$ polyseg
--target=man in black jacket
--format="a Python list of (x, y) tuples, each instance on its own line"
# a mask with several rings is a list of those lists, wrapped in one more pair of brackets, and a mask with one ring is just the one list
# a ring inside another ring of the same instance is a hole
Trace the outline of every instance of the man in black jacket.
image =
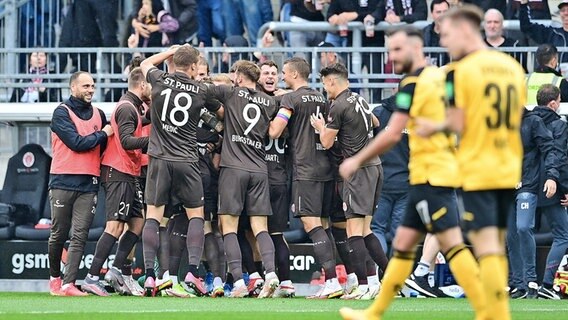
[(516, 198), (516, 210), (509, 216), (507, 242), (508, 252), (512, 273), (510, 294), (513, 299), (530, 298), (537, 298), (538, 285), (536, 283), (537, 279), (536, 270), (536, 246), (533, 231), (535, 224), (535, 216), (539, 194), (543, 192), (540, 183), (540, 172), (542, 166), (546, 176), (545, 189), (546, 197), (551, 198), (556, 190), (556, 182), (559, 178), (558, 168), (559, 164), (552, 134), (546, 127), (543, 121), (536, 112), (532, 112), (525, 109), (522, 122), (521, 131), (524, 152), (523, 161), (522, 180), (519, 185)]
[[(112, 127), (108, 125), (104, 113), (90, 104), (94, 93), (94, 81), (89, 73), (80, 71), (73, 74), (70, 79), (71, 97), (56, 108), (53, 114), (51, 126), (53, 158), (50, 171), (49, 194), (52, 216), (52, 223), (48, 247), (48, 251), (50, 266), (50, 293), (54, 295), (75, 296), (87, 296), (74, 286), (88, 233), (94, 216), (99, 186), (100, 165), (101, 161), (100, 156), (105, 149), (107, 138), (113, 134)], [(68, 251), (66, 271), (62, 282), (60, 267), (64, 244), (73, 228)]]
[[(424, 43), (425, 47), (432, 47), (436, 48), (440, 47), (440, 40), (439, 19), (447, 10), (448, 12), (450, 6), (447, 0), (433, 0), (430, 5), (430, 10), (433, 22), (424, 28)], [(433, 53), (428, 54), (431, 64), (440, 66), (444, 65), (450, 61), (449, 56), (443, 52)]]
[[(558, 158), (558, 163), (562, 164), (559, 168), (560, 172), (559, 187), (560, 191), (553, 197), (547, 198), (541, 193), (539, 194), (538, 207), (542, 214), (546, 215), (546, 219), (551, 226), (553, 238), (553, 242), (547, 258), (546, 267), (542, 285), (539, 289), (538, 293), (539, 297), (550, 299), (559, 299), (558, 294), (553, 290), (552, 286), (555, 272), (568, 246), (568, 216), (565, 208), (561, 204), (562, 198), (565, 198), (568, 191), (568, 169), (566, 165), (568, 158), (568, 126), (560, 117), (557, 112), (560, 102), (560, 90), (552, 84), (546, 84), (541, 87), (537, 94), (537, 101), (538, 105), (533, 111), (542, 118), (546, 126), (552, 133)], [(541, 167), (540, 183), (541, 187), (546, 177)]]
[[(534, 41), (539, 44), (543, 44), (546, 43), (551, 44), (557, 47), (566, 47), (568, 44), (568, 0), (562, 0), (558, 5), (560, 16), (562, 23), (562, 27), (545, 26), (537, 23), (531, 22), (531, 12), (528, 4), (529, 0), (520, 0), (521, 4), (519, 14), (520, 25), (521, 31), (529, 36)], [(560, 61), (563, 62), (568, 62), (568, 54), (562, 54)]]

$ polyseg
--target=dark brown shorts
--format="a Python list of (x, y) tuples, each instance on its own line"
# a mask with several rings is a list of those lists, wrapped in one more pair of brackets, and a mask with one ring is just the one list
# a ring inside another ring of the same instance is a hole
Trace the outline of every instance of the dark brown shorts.
[(234, 168), (223, 167), (220, 172), (219, 183), (219, 205), (218, 214), (223, 215), (221, 214), (240, 216), (244, 208), (248, 216), (268, 216), (272, 214), (271, 212), (269, 188), (268, 178), (267, 174), (246, 171)]
[(381, 164), (359, 168), (355, 173), (350, 180), (344, 180), (340, 184), (341, 196), (343, 201), (342, 206), (346, 219), (355, 218), (360, 218), (366, 216), (372, 216), (378, 205), (378, 200), (382, 189), (383, 179), (383, 172)]
[(142, 192), (139, 181), (132, 182), (120, 181), (109, 181), (102, 184), (105, 191), (105, 208), (107, 221), (117, 221), (128, 222), (132, 218), (143, 218), (142, 212), (143, 206), (143, 202)]
[(335, 181), (309, 181), (297, 180), (292, 182), (292, 201), (291, 210), (296, 217), (308, 216), (328, 218), (332, 210), (332, 199), (333, 189), (335, 185)]

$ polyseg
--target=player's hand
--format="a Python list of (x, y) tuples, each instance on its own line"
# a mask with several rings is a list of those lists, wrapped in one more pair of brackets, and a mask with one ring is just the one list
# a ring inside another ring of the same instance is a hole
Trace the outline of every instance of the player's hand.
[(418, 117), (420, 118), (416, 118), (415, 123), (416, 124), (415, 131), (416, 134), (424, 138), (427, 138), (440, 131), (440, 124), (428, 119), (422, 118)]
[(555, 195), (557, 187), (555, 180), (549, 179), (545, 181), (543, 192), (546, 192), (546, 196), (547, 198), (551, 198)]
[(561, 203), (562, 206), (567, 207), (568, 207), (568, 194), (566, 194), (565, 193), (564, 198), (562, 198), (560, 203)]
[(359, 169), (361, 164), (360, 163), (355, 157), (350, 157), (343, 161), (339, 168), (339, 172), (342, 178), (347, 180), (351, 178), (355, 172)]
[(310, 122), (313, 128), (320, 132), (322, 131), (325, 126), (325, 119), (324, 119), (322, 114), (320, 112), (318, 115), (312, 114), (310, 117)]
[(105, 125), (101, 131), (105, 132), (107, 136), (107, 137), (111, 137), (114, 133), (113, 129), (112, 129), (111, 125), (107, 125), (109, 124)]

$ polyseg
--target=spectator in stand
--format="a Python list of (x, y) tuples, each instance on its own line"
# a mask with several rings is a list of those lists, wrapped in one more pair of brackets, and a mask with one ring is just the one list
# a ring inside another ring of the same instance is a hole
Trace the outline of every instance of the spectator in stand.
[[(59, 47), (106, 47), (115, 48), (119, 46), (118, 39), (118, 26), (117, 22), (118, 8), (118, 0), (109, 0), (105, 1), (95, 0), (76, 0), (72, 2), (62, 26)], [(97, 59), (96, 58), (96, 53), (85, 53), (83, 54), (72, 55), (77, 70), (96, 72)], [(111, 73), (121, 73), (121, 67), (115, 61), (111, 65)], [(60, 61), (59, 65), (63, 68), (67, 65), (67, 54), (60, 55)], [(63, 69), (57, 71), (63, 73)]]
[[(563, 0), (557, 5), (560, 12), (560, 18), (562, 23), (562, 27), (557, 28), (550, 26), (545, 26), (537, 23), (531, 22), (532, 17), (530, 8), (528, 4), (530, 0), (521, 0), (521, 3), (519, 15), (520, 25), (521, 31), (527, 35), (538, 44), (544, 44), (546, 43), (551, 44), (557, 47), (564, 47), (568, 46), (568, 0)], [(568, 62), (568, 54), (561, 53), (560, 62)]]
[(161, 47), (168, 46), (173, 43), (173, 33), (179, 29), (179, 22), (174, 18), (165, 10), (161, 1), (159, 0), (142, 0), (141, 4), (131, 22), (133, 32), (138, 38), (138, 47)]
[(225, 22), (223, 18), (222, 0), (197, 0), (198, 10), (198, 39), (200, 47), (210, 47), (213, 45), (212, 38), (216, 38), (222, 43), (225, 38)]
[(427, 8), (427, 4), (426, 0), (380, 0), (374, 11), (371, 14), (375, 22), (384, 21), (393, 24), (402, 22), (411, 23), (422, 20), (426, 20), (428, 15)]
[[(509, 290), (511, 298), (516, 299), (529, 298), (536, 299), (538, 290), (536, 268), (536, 245), (533, 230), (535, 226), (535, 222), (538, 194), (544, 191), (548, 199), (553, 196), (557, 187), (556, 183), (559, 179), (558, 160), (553, 138), (551, 133), (546, 127), (542, 119), (535, 113), (524, 109), (521, 127), (521, 135), (524, 153), (523, 158), (522, 179), (516, 197), (516, 209), (509, 217), (508, 223), (507, 246), (511, 269), (510, 286), (513, 289)], [(540, 187), (540, 170), (542, 166), (546, 175), (545, 191)]]
[(477, 6), (483, 10), (485, 12), (486, 12), (490, 9), (497, 9), (503, 16), (506, 12), (507, 6), (506, 1), (502, 0), (463, 0), (462, 3), (467, 4), (472, 4)]
[[(325, 51), (320, 53), (320, 69), (330, 66), (334, 64), (339, 63), (348, 66), (343, 59), (341, 55), (331, 49), (335, 47), (332, 43), (322, 42), (318, 44), (318, 47), (323, 48), (330, 48)], [(349, 82), (351, 91), (356, 93), (360, 93), (361, 89), (361, 85), (359, 80), (352, 74), (349, 69)]]
[[(439, 19), (447, 10), (448, 12), (450, 6), (447, 0), (433, 0), (430, 5), (430, 10), (433, 22), (424, 28), (424, 46), (436, 48), (440, 47), (440, 40)], [(450, 62), (449, 56), (445, 53), (429, 53), (428, 56), (432, 65), (442, 66)]]
[[(531, 0), (528, 2), (528, 6), (530, 9), (532, 19), (543, 20), (550, 20), (551, 18), (550, 10), (548, 0)], [(519, 19), (519, 13), (521, 5), (521, 0), (509, 0), (507, 6), (507, 11), (506, 15), (507, 19)]]
[[(508, 38), (504, 36), (503, 28), (503, 24), (504, 18), (502, 14), (499, 10), (493, 9), (489, 9), (485, 14), (484, 19), (485, 23), (484, 25), (485, 37), (485, 41), (488, 46), (492, 48), (502, 48), (515, 47), (519, 46), (519, 40)], [(514, 52), (509, 54), (516, 59), (523, 67), (526, 72), (527, 55), (519, 52), (515, 53)]]
[(557, 48), (549, 44), (540, 45), (535, 53), (536, 65), (535, 71), (528, 75), (527, 82), (527, 104), (531, 104), (533, 105), (537, 103), (537, 93), (543, 84), (552, 84), (560, 89), (561, 95), (561, 101), (568, 102), (568, 81), (566, 81), (558, 70), (558, 52)]
[[(328, 32), (326, 36), (325, 41), (332, 44), (336, 47), (344, 47), (348, 46), (348, 39), (349, 33), (347, 30), (347, 25), (348, 23), (357, 19), (358, 15), (356, 11), (356, 6), (354, 1), (344, 0), (334, 0), (330, 2), (327, 12), (327, 21), (332, 25), (338, 26), (340, 28), (340, 32)], [(368, 1), (364, 4), (368, 7)], [(305, 5), (308, 5), (307, 1)]]
[[(321, 10), (316, 10), (305, 5), (304, 4), (304, 0), (288, 0), (291, 6), (290, 9), (290, 22), (300, 24), (304, 23), (324, 21), (324, 17)], [(324, 38), (323, 32), (311, 31), (289, 31), (289, 46), (293, 48), (308, 47), (313, 47), (318, 45)], [(299, 52), (294, 55), (300, 57), (307, 59), (306, 54), (301, 52)]]
[(163, 0), (166, 11), (170, 12), (172, 17), (178, 20), (179, 27), (177, 31), (173, 33), (172, 44), (180, 44), (191, 43), (198, 31), (198, 19), (196, 18), (198, 7), (196, 0)]
[(244, 33), (244, 27), (245, 25), (249, 41), (253, 47), (257, 46), (257, 38), (260, 27), (267, 22), (273, 21), (273, 13), (271, 0), (223, 0), (223, 9), (226, 26), (226, 36), (242, 36)]
[(53, 82), (49, 79), (44, 79), (43, 75), (55, 72), (49, 69), (47, 64), (48, 58), (47, 54), (43, 51), (38, 51), (36, 52), (32, 52), (29, 56), (28, 74), (33, 74), (38, 76), (36, 78), (30, 79), (20, 80), (19, 83), (30, 83), (31, 85), (26, 88), (15, 88), (12, 93), (10, 100), (10, 102), (35, 103), (36, 102), (55, 102), (61, 100), (61, 93), (59, 88), (49, 88), (43, 87), (39, 84)]
[[(229, 69), (236, 61), (241, 60), (251, 60), (251, 54), (244, 52), (232, 52), (234, 53), (223, 52), (221, 60), (221, 73), (229, 73)], [(248, 41), (242, 36), (228, 36), (223, 44), (224, 47), (248, 47), (249, 45)]]
[[(560, 105), (560, 90), (552, 84), (546, 84), (541, 87), (537, 93), (537, 100), (538, 106), (534, 108), (532, 112), (536, 112), (543, 120), (545, 125), (551, 132), (554, 139), (555, 146), (558, 151), (559, 170), (560, 170), (559, 188), (562, 192), (558, 192), (551, 198), (546, 197), (544, 192), (538, 193), (538, 209), (542, 214), (546, 216), (546, 220), (550, 225), (553, 238), (553, 242), (547, 257), (545, 270), (541, 286), (538, 291), (538, 296), (541, 298), (558, 300), (560, 298), (553, 288), (553, 282), (555, 273), (565, 252), (568, 248), (568, 215), (565, 207), (561, 206), (561, 201), (565, 199), (566, 190), (568, 190), (568, 185), (567, 181), (568, 176), (566, 164), (568, 160), (568, 125), (561, 118), (557, 112)], [(546, 175), (544, 172), (545, 168), (541, 165), (540, 172), (540, 190), (542, 190), (545, 183)]]

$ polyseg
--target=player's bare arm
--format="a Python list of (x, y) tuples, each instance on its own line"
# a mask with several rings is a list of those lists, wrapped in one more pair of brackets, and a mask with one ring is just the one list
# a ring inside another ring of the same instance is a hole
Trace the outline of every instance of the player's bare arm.
[[(171, 46), (168, 50), (151, 56), (147, 58), (141, 62), (140, 67), (141, 68), (144, 75), (146, 77), (149, 70), (153, 67), (165, 61), (174, 55), (174, 54), (179, 46), (180, 45), (176, 46)], [(172, 65), (173, 67), (173, 62)]]
[(388, 124), (389, 129), (381, 131), (381, 133), (372, 140), (370, 144), (353, 157), (346, 159), (341, 165), (339, 169), (340, 174), (344, 179), (348, 179), (365, 163), (371, 159), (386, 152), (400, 141), (410, 116), (401, 112), (395, 112), (392, 116)]
[(269, 135), (271, 139), (277, 139), (281, 136), (285, 129), (292, 114), (291, 110), (287, 108), (280, 108), (275, 118), (270, 122), (269, 129)]
[(465, 116), (464, 112), (462, 108), (451, 108), (447, 110), (446, 117), (446, 121), (441, 123), (436, 122), (428, 119), (422, 118), (416, 118), (416, 134), (422, 137), (429, 137), (436, 133), (441, 132), (452, 132), (457, 134), (461, 134), (463, 132), (465, 124)]
[(325, 123), (325, 119), (320, 112), (317, 116), (313, 114), (310, 116), (310, 120), (312, 127), (317, 130), (320, 134), (320, 142), (325, 149), (330, 149), (333, 145), (339, 130), (332, 129), (327, 127)]

